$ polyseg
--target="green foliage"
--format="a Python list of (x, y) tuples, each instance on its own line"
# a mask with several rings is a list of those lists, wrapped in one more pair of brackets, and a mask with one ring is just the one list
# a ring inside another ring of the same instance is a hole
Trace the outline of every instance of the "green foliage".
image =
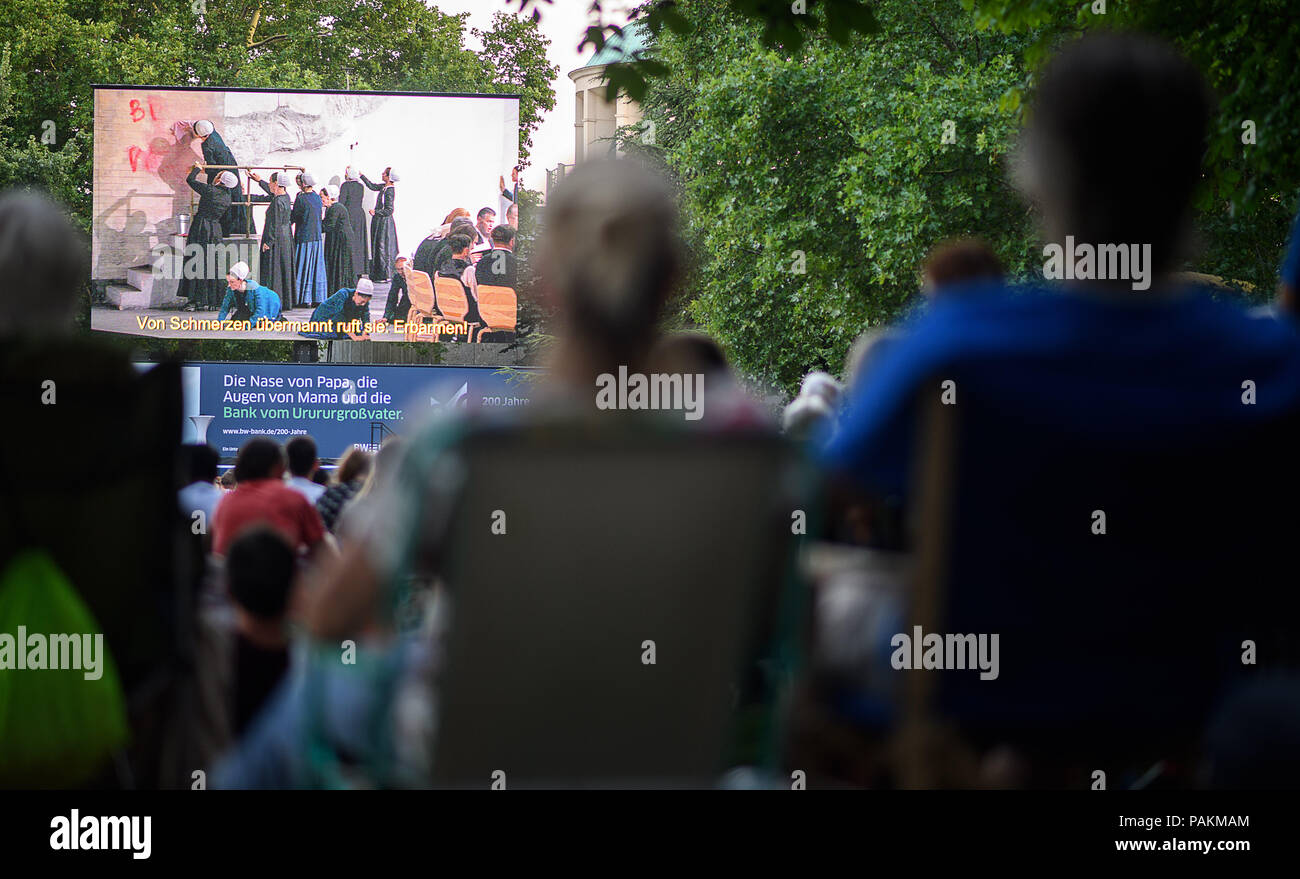
[[(520, 120), (540, 120), (541, 116), (555, 107), (556, 97), (551, 83), (560, 71), (558, 66), (550, 65), (546, 56), (549, 40), (540, 34), (535, 22), (499, 12), (494, 15), (492, 26), (488, 31), (473, 31), (483, 44), (482, 58), (488, 66), (492, 91), (520, 93)], [(521, 130), (520, 153), (522, 163), (527, 163), (535, 125)]]
[[(1297, 19), (1280, 15), (1281, 2), (1110, 2), (1104, 23), (1091, 4), (1068, 0), (891, 0), (873, 5), (884, 38), (857, 37), (842, 45), (814, 28), (800, 45), (766, 43), (767, 25), (738, 10), (737, 0), (682, 0), (673, 6), (690, 27), (660, 30), (649, 53), (668, 72), (650, 81), (642, 105), (656, 141), (645, 145), (637, 132), (624, 133), (623, 148), (648, 154), (671, 170), (679, 182), (695, 264), (688, 282), (686, 312), (724, 344), (736, 365), (749, 376), (792, 390), (802, 374), (819, 367), (839, 373), (847, 347), (864, 328), (894, 319), (916, 293), (918, 267), (929, 249), (946, 238), (975, 234), (993, 244), (1013, 275), (1038, 275), (1041, 256), (1029, 211), (1008, 183), (1006, 164), (1037, 70), (1060, 42), (1097, 25), (1145, 28), (1173, 40), (1205, 72), (1221, 96), (1196, 221), (1201, 252), (1186, 268), (1218, 277), (1252, 302), (1269, 299), (1296, 200), (1300, 161), (1295, 54)], [(1241, 144), (1241, 120), (1257, 122), (1259, 144)], [(794, 274), (801, 253), (807, 274)], [(953, 143), (941, 136), (950, 121)]]
[[(838, 45), (848, 45), (853, 36), (878, 33), (880, 28), (870, 0), (727, 0), (727, 10), (737, 17), (762, 25), (760, 40), (766, 48), (798, 52), (808, 37), (823, 34)], [(669, 68), (652, 58), (637, 58), (609, 66), (607, 99), (613, 101), (621, 91), (636, 101), (643, 100), (652, 79), (669, 76)], [(692, 4), (681, 0), (648, 0), (635, 12), (653, 38), (666, 29), (679, 36), (689, 35), (696, 27)], [(585, 29), (578, 47), (600, 51), (610, 39), (622, 33), (623, 26), (603, 19), (604, 2), (593, 0), (588, 7), (597, 21)], [(554, 0), (510, 0), (519, 5), (521, 13), (530, 11), (534, 21), (539, 20), (545, 7), (553, 4)]]
[[(808, 370), (821, 367), (839, 373), (851, 342), (867, 327), (893, 319), (916, 291), (918, 267), (928, 249), (945, 238), (976, 234), (990, 240), (1015, 270), (1029, 268), (1031, 229), (1027, 213), (1005, 182), (1004, 161), (1014, 125), (1014, 112), (999, 99), (1019, 78), (1020, 38), (979, 33), (957, 0), (879, 4), (877, 10), (889, 40), (858, 39), (847, 46), (814, 34), (797, 51), (756, 49), (762, 29), (722, 0), (683, 0), (680, 11), (696, 25), (690, 34), (660, 33), (655, 54), (673, 73), (651, 83), (643, 109), (655, 128), (655, 144), (639, 148), (657, 155), (678, 176), (695, 264), (687, 285), (690, 315), (723, 343), (736, 365), (751, 378), (792, 389)], [(954, 143), (943, 143), (947, 121), (953, 122)]]
[[(1281, 195), (1289, 203), (1294, 201), (1300, 166), (1300, 68), (1294, 61), (1300, 54), (1300, 20), (1292, 0), (1145, 0), (1139, 3), (1111, 0), (1103, 6), (1074, 0), (962, 0), (965, 6), (975, 12), (979, 26), (1034, 35), (1025, 55), (1029, 71), (1036, 71), (1060, 42), (1095, 28), (1138, 30), (1168, 39), (1203, 72), (1220, 99), (1205, 162), (1207, 177), (1198, 205), (1205, 212), (1253, 209)], [(1256, 123), (1257, 143), (1243, 144), (1243, 123), (1248, 119)]]

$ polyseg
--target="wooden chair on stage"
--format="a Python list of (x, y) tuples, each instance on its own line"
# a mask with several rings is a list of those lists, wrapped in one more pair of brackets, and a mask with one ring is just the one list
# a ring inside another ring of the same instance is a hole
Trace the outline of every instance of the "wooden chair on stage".
[(508, 334), (507, 338), (498, 340), (503, 341), (513, 340), (516, 329), (517, 317), (517, 295), (514, 289), (506, 286), (484, 285), (480, 284), (477, 290), (477, 300), (480, 316), (484, 322), (478, 333), (477, 340), (482, 342), (484, 334)]
[(408, 274), (408, 289), (411, 305), (407, 315), (406, 341), (432, 340), (432, 335), (421, 335), (415, 328), (428, 319), (438, 320), (439, 315), (434, 285), (428, 274), (421, 271), (412, 270)]
[[(466, 322), (468, 318), (470, 299), (465, 287), (458, 279), (439, 276), (434, 279), (437, 307), (446, 321), (453, 323)], [(479, 323), (471, 323), (466, 338), (471, 341), (475, 339), (479, 328)]]

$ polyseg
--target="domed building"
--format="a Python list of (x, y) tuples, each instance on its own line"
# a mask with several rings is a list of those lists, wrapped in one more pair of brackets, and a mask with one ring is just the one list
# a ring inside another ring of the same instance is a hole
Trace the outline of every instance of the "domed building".
[(575, 86), (575, 137), (574, 160), (576, 165), (588, 159), (617, 152), (616, 133), (619, 128), (640, 123), (642, 116), (639, 105), (622, 93), (615, 103), (605, 100), (605, 71), (610, 64), (632, 60), (648, 47), (647, 35), (641, 21), (627, 25), (621, 33), (607, 40), (604, 47), (590, 56), (582, 66), (568, 74)]

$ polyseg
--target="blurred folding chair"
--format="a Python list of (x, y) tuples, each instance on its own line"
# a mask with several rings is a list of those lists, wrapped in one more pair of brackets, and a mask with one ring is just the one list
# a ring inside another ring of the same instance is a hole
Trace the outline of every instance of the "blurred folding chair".
[[(1183, 435), (1176, 447), (1083, 437), (1079, 426), (1034, 418), (1029, 411), (1009, 429), (1006, 414), (1020, 402), (1010, 383), (963, 380), (956, 368), (944, 374), (964, 387), (961, 405), (942, 405), (936, 376), (917, 402), (920, 425), (913, 496), (915, 553), (908, 634), (1000, 634), (999, 678), (981, 681), (975, 670), (904, 671), (900, 717), (893, 748), (898, 784), (910, 788), (985, 786), (981, 762), (992, 746), (1021, 759), (1027, 785), (1088, 786), (1093, 770), (1107, 771), (1112, 788), (1154, 766), (1188, 766), (1219, 697), (1256, 668), (1241, 664), (1242, 637), (1269, 643), (1274, 667), (1295, 666), (1299, 620), (1286, 547), (1292, 519), (1276, 513), (1300, 492), (1300, 470), (1293, 455), (1300, 433), (1296, 412), (1226, 438)], [(1244, 461), (1269, 461), (1267, 476), (1240, 473)], [(1106, 533), (1093, 530), (1097, 510), (1106, 514)], [(1186, 775), (1166, 783), (1190, 784)]]
[[(446, 321), (453, 323), (466, 322), (469, 310), (469, 295), (463, 284), (456, 278), (437, 276), (434, 281), (438, 309)], [(477, 323), (469, 324), (467, 340), (473, 340), (479, 327)]]
[(480, 316), (484, 322), (478, 333), (476, 341), (484, 341), (484, 335), (490, 333), (495, 337), (490, 341), (510, 341), (514, 339), (517, 319), (517, 294), (512, 287), (480, 284), (477, 289), (477, 302)]
[[(451, 618), (437, 700), (439, 721), (433, 759), (435, 785), (487, 788), (500, 769), (510, 786), (711, 786), (736, 754), (738, 724), (768, 730), (762, 751), (770, 758), (775, 750), (774, 725), (735, 709), (745, 695), (789, 684), (799, 594), (794, 585), (792, 510), (809, 508), (798, 492), (811, 483), (797, 456), (780, 438), (763, 435), (725, 438), (637, 429), (603, 431), (554, 425), (529, 431), (478, 430), (457, 445), (453, 458), (464, 477), (458, 511), (446, 536), (442, 566)], [(502, 535), (489, 527), (500, 512), (506, 516)]]
[(421, 335), (414, 327), (422, 324), (427, 318), (436, 320), (439, 316), (434, 285), (428, 274), (417, 270), (411, 270), (408, 274), (408, 293), (411, 303), (407, 316), (407, 325), (405, 335), (407, 341), (432, 341), (433, 335)]
[(101, 629), (127, 697), (135, 757), (128, 768), (120, 764), (117, 783), (148, 787), (180, 783), (177, 776), (164, 777), (160, 763), (173, 757), (172, 769), (190, 774), (194, 760), (176, 751), (174, 728), (187, 704), (194, 632), (193, 593), (202, 570), (202, 550), (177, 502), (181, 471), (181, 388), (179, 364), (166, 362), (140, 374), (117, 348), (81, 336), (65, 341), (44, 340), (38, 343), (7, 340), (0, 347), (0, 403), (8, 418), (0, 436), (0, 479), (5, 499), (0, 505), (0, 570), (25, 551), (35, 550), (50, 558), (75, 589)]

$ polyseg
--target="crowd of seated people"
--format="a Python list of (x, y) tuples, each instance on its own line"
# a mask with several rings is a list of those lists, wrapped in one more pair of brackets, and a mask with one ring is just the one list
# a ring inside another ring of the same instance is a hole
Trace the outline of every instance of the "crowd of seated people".
[[(1150, 244), (1154, 271), (1149, 291), (1116, 277), (1062, 284), (1012, 283), (996, 253), (974, 239), (938, 244), (920, 270), (925, 303), (904, 323), (870, 330), (851, 351), (842, 382), (823, 369), (811, 370), (779, 420), (748, 395), (717, 342), (699, 333), (665, 333), (658, 322), (686, 262), (671, 186), (630, 158), (579, 165), (550, 196), (537, 267), (557, 305), (559, 333), (530, 405), (504, 416), (437, 418), (371, 456), (351, 450), (325, 488), (314, 441), (252, 438), (240, 449), (229, 487), (212, 450), (195, 447), (180, 510), (203, 510), (212, 526), (200, 677), (213, 786), (239, 788), (427, 785), (439, 729), (440, 639), (455, 622), (439, 585), (452, 550), (447, 536), (466, 511), (463, 459), (486, 424), (503, 436), (543, 435), (560, 424), (608, 431), (613, 445), (629, 426), (673, 433), (701, 445), (785, 432), (790, 448), (815, 460), (823, 526), (818, 533), (873, 564), (902, 555), (910, 564), (821, 593), (793, 631), (811, 640), (811, 664), (788, 704), (789, 750), (777, 768), (803, 767), (817, 783), (877, 787), (1086, 787), (1098, 768), (1124, 786), (1295, 786), (1297, 610), (1287, 571), (1292, 522), (1284, 511), (1300, 482), (1292, 448), (1300, 422), (1300, 333), (1289, 310), (1300, 287), (1300, 221), (1283, 265), (1281, 311), (1263, 316), (1184, 283), (1189, 220), (1212, 105), (1199, 74), (1167, 46), (1137, 35), (1091, 35), (1063, 49), (1044, 72), (1018, 161), (1017, 182), (1042, 216), (1045, 239)], [(458, 281), (472, 304), (482, 286), (514, 286), (513, 229), (458, 210), (397, 269)], [(695, 422), (659, 412), (644, 423), (596, 402), (602, 375), (703, 375), (704, 417)], [(897, 639), (940, 634), (933, 682), (923, 687)], [(955, 642), (997, 637), (990, 666), (944, 665)], [(555, 540), (577, 558), (591, 548), (594, 523), (568, 523)], [(0, 232), (42, 207), (0, 199)], [(548, 520), (557, 498), (537, 497), (511, 521)], [(532, 602), (546, 602), (547, 582), (519, 583)], [(0, 327), (22, 322), (0, 300)], [(608, 591), (618, 593), (620, 570), (607, 570)], [(781, 771), (750, 782), (782, 787)], [(0, 234), (0, 274), (12, 259)]]
[[(455, 279), (462, 287), (466, 300), (464, 312), (453, 313), (439, 305), (435, 294), (431, 311), (420, 313), (423, 319), (430, 322), (446, 319), (467, 323), (481, 332), (469, 335), (472, 340), (487, 341), (482, 334), (489, 330), (499, 330), (492, 339), (506, 341), (513, 337), (514, 322), (510, 319), (508, 327), (490, 327), (479, 307), (479, 285), (506, 288), (513, 294), (518, 293), (518, 272), (515, 251), (517, 225), (508, 224), (493, 225), (497, 212), (492, 208), (484, 206), (472, 220), (467, 210), (459, 207), (448, 214), (443, 224), (422, 240), (410, 258), (403, 256), (386, 304), (384, 316), (386, 320), (406, 319), (413, 314), (409, 292), (411, 271), (423, 273), (432, 283), (438, 278)], [(517, 207), (511, 195), (509, 213), (517, 219)]]

